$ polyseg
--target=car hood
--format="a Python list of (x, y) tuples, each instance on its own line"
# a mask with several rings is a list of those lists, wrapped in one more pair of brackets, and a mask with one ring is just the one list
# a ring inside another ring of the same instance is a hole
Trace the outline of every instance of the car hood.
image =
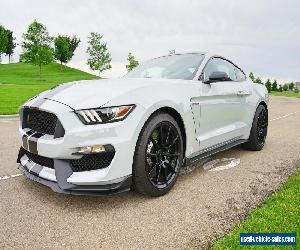
[[(154, 85), (159, 86), (162, 84), (174, 84), (174, 82), (187, 82), (183, 80), (158, 79), (130, 78), (121, 78), (119, 79), (107, 79), (91, 80), (81, 81), (63, 84), (55, 88), (40, 96), (42, 98), (52, 100), (67, 105), (74, 110), (100, 107), (104, 105), (115, 98), (138, 89), (143, 88), (150, 85)], [(129, 104), (128, 102), (123, 104)]]

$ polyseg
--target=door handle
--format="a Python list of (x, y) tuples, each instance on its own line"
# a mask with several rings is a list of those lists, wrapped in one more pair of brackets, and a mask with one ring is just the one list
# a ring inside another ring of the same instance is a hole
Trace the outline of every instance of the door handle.
[(252, 93), (248, 91), (246, 91), (241, 90), (237, 92), (238, 97), (239, 96), (244, 96), (249, 95)]

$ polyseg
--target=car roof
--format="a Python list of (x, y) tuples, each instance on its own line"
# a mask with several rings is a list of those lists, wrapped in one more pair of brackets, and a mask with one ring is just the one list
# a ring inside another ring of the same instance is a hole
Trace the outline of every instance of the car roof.
[(184, 53), (176, 53), (172, 54), (164, 55), (157, 57), (151, 59), (156, 59), (170, 56), (177, 55), (182, 55), (195, 54), (204, 55), (208, 52), (188, 52)]
[(176, 55), (185, 55), (189, 54), (202, 55), (206, 57), (207, 58), (216, 57), (221, 58), (225, 60), (230, 62), (231, 63), (236, 67), (239, 69), (246, 75), (244, 71), (244, 70), (231, 60), (221, 55), (208, 52), (187, 52), (185, 53), (177, 53), (165, 55), (153, 58), (150, 60), (166, 57)]

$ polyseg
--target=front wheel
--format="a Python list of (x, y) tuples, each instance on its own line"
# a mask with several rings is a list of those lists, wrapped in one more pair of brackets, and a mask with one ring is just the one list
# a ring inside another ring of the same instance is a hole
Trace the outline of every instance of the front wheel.
[(179, 171), (182, 165), (183, 157), (183, 141), (180, 129), (173, 117), (165, 113), (157, 113), (149, 119), (147, 123), (144, 126), (141, 132), (136, 147), (133, 168), (133, 186), (136, 191), (142, 194), (153, 196), (160, 196), (166, 194), (173, 186), (179, 174)]
[(264, 146), (267, 134), (268, 124), (268, 110), (263, 105), (259, 105), (256, 111), (253, 121), (248, 142), (244, 143), (243, 146), (244, 148), (255, 151), (260, 151)]

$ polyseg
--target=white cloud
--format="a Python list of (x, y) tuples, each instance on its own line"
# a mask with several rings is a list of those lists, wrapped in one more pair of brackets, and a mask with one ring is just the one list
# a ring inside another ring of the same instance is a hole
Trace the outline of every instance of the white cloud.
[[(81, 68), (85, 67), (86, 53), (86, 39), (89, 32), (94, 31), (103, 34), (113, 57), (113, 70), (108, 74), (118, 76), (122, 75), (122, 71), (128, 52), (132, 52), (138, 59), (143, 60), (165, 54), (171, 49), (175, 48), (177, 52), (186, 51), (214, 51), (230, 58), (243, 67), (247, 72), (252, 71), (263, 77), (269, 77), (292, 81), (300, 80), (300, 64), (299, 55), (300, 33), (300, 17), (299, 12), (300, 2), (296, 0), (251, 0), (213, 0), (194, 0), (182, 1), (176, 0), (150, 1), (127, 0), (123, 1), (77, 0), (54, 0), (50, 1), (28, 0), (12, 0), (1, 3), (0, 16), (0, 23), (15, 31), (19, 43), (22, 34), (33, 19), (37, 19), (46, 25), (52, 35), (61, 34), (75, 34), (81, 37), (82, 41), (71, 64)], [(17, 48), (17, 55), (21, 48)]]

